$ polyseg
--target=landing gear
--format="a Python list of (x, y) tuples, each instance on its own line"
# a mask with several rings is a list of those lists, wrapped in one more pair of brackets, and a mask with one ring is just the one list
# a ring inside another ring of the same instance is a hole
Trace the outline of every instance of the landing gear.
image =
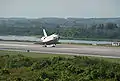
[(53, 44), (52, 47), (55, 47), (56, 44)]
[(55, 45), (51, 46), (54, 47), (55, 47)]
[(45, 45), (44, 43), (43, 47), (47, 47), (46, 43)]
[[(51, 44), (50, 47), (56, 47), (55, 46), (57, 45), (55, 44)], [(43, 47), (48, 47), (50, 46), (48, 46), (45, 44), (44, 43)]]
[(46, 47), (47, 47), (47, 45), (43, 46)]

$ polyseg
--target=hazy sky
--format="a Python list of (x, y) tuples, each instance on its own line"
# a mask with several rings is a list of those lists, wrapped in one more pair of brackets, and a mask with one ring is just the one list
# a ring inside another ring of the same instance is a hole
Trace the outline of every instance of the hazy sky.
[(32, 18), (50, 17), (77, 17), (82, 18), (91, 17), (106, 17), (120, 17), (120, 0), (0, 0), (0, 17), (28, 17)]

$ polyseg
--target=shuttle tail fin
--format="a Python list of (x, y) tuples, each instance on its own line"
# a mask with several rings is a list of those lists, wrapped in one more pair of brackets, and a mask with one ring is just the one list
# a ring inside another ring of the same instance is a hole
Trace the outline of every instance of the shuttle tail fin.
[(47, 34), (44, 28), (43, 30), (44, 36), (47, 37)]

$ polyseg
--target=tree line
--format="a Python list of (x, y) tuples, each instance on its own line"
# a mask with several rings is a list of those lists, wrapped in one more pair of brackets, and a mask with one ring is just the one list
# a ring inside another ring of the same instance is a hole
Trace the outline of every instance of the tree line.
[(101, 38), (105, 39), (103, 38), (110, 39), (120, 39), (120, 26), (114, 23), (107, 23), (103, 24), (93, 24), (90, 26), (82, 25), (84, 26), (77, 27), (79, 26), (75, 27), (77, 26), (70, 27), (66, 27), (58, 25), (54, 27), (37, 26), (33, 27), (34, 26), (26, 27), (22, 27), (6, 26), (2, 25), (2, 27), (0, 24), (0, 35), (25, 35), (29, 36), (34, 35), (32, 36), (37, 35), (41, 35), (39, 36), (43, 35), (42, 29), (45, 28), (48, 34), (56, 33), (60, 35), (63, 38)]

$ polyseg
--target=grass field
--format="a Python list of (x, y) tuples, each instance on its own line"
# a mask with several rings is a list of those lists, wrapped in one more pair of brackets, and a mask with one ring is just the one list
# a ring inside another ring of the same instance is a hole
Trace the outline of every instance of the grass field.
[[(120, 81), (120, 59), (116, 58), (106, 58), (100, 57), (82, 56), (65, 55), (55, 54), (46, 54), (30, 52), (9, 51), (6, 51), (0, 50), (0, 81)], [(25, 56), (22, 56), (23, 55)]]
[[(48, 54), (42, 53), (28, 52), (24, 52), (16, 51), (12, 51), (0, 50), (0, 55), (20, 55), (18, 54), (23, 55), (28, 57), (37, 58), (41, 58), (54, 57), (60, 56), (61, 57), (70, 57), (70, 58), (74, 57), (74, 55), (60, 54)], [(86, 56), (87, 57), (94, 59), (96, 59), (108, 61), (114, 63), (120, 63), (120, 58), (110, 58), (100, 57)]]
[(70, 55), (60, 54), (46, 54), (40, 53), (30, 52), (26, 52), (14, 51), (10, 51), (0, 50), (0, 55), (16, 55), (20, 54), (25, 56), (34, 58), (38, 58), (51, 57), (59, 56), (66, 57), (70, 57)]

